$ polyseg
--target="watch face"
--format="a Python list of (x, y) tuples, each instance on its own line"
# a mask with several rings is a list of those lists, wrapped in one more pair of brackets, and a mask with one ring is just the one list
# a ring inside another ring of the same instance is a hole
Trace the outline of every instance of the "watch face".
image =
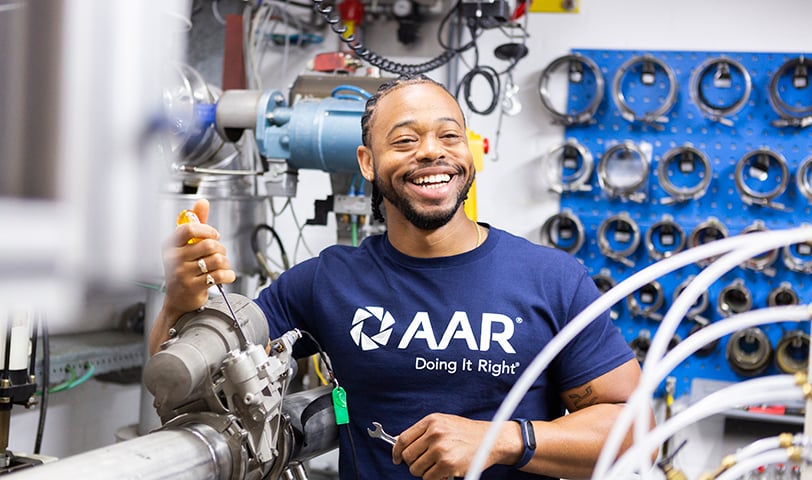
[(528, 444), (528, 448), (535, 451), (536, 446), (536, 442), (533, 425), (530, 421), (525, 421), (523, 427), (526, 431), (526, 436)]

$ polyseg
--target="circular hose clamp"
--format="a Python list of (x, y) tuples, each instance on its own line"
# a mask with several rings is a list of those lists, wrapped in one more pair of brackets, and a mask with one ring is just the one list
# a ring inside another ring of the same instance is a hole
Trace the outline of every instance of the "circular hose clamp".
[(782, 282), (779, 286), (769, 292), (767, 300), (767, 304), (771, 307), (780, 306), (785, 306), (798, 305), (800, 301), (797, 294), (789, 282)]
[[(771, 277), (775, 275), (776, 272), (773, 266), (778, 258), (780, 252), (779, 249), (773, 249), (751, 258), (745, 261), (742, 267), (755, 271), (762, 272)], [(763, 221), (758, 219), (751, 224), (744, 228), (740, 234), (746, 234), (758, 232), (764, 232), (768, 231)]]
[(626, 301), (629, 312), (635, 316), (640, 316), (657, 321), (661, 321), (663, 317), (658, 311), (664, 303), (664, 292), (660, 283), (655, 280), (642, 286), (638, 289), (627, 296)]
[(808, 366), (810, 340), (809, 335), (800, 330), (793, 330), (785, 333), (776, 346), (775, 353), (775, 359), (777, 367), (784, 373), (793, 374), (801, 372), (807, 372)]
[[(759, 148), (744, 155), (736, 165), (734, 177), (735, 183), (740, 196), (745, 203), (770, 207), (779, 210), (785, 210), (785, 205), (771, 201), (786, 191), (789, 180), (789, 172), (786, 160), (782, 155), (765, 148)], [(745, 177), (745, 173), (751, 179), (769, 188), (764, 191), (754, 188), (750, 185)], [(771, 188), (768, 184), (771, 177), (775, 179)]]
[[(633, 254), (639, 245), (641, 236), (639, 227), (635, 221), (625, 212), (621, 212), (606, 219), (600, 224), (597, 232), (599, 248), (602, 254), (607, 257), (629, 267), (634, 267), (635, 263), (628, 257)], [(611, 240), (609, 236), (611, 232)]]
[(543, 158), (542, 166), (545, 170), (550, 190), (560, 194), (565, 191), (571, 192), (582, 191), (591, 191), (592, 187), (588, 183), (594, 168), (594, 161), (591, 152), (584, 146), (574, 139), (568, 139), (562, 143), (553, 146)]
[(801, 162), (796, 172), (796, 182), (798, 191), (812, 204), (812, 156), (809, 156)]
[(792, 87), (799, 90), (811, 88), (808, 73), (809, 61), (803, 55), (789, 60), (779, 67), (777, 71), (771, 76), (769, 86), (769, 98), (771, 106), (780, 118), (771, 123), (777, 127), (785, 127), (790, 126), (803, 128), (812, 124), (812, 103), (803, 106), (797, 107), (791, 105), (783, 99), (780, 92), (785, 86), (781, 85), (781, 81), (792, 69)]
[(684, 232), (680, 226), (676, 223), (671, 215), (665, 214), (659, 221), (654, 224), (647, 230), (645, 238), (646, 248), (650, 257), (655, 260), (660, 260), (671, 256), (681, 251), (685, 246), (687, 240)]
[[(616, 286), (616, 282), (608, 269), (602, 269), (599, 273), (591, 277), (592, 278), (598, 290), (602, 294), (604, 294)], [(620, 315), (619, 311), (615, 308), (619, 305), (615, 304), (610, 310), (610, 318), (614, 321), (618, 319)]]
[[(613, 79), (612, 92), (614, 100), (624, 119), (630, 122), (638, 121), (652, 126), (660, 130), (665, 128), (659, 124), (668, 122), (667, 114), (676, 103), (678, 87), (676, 77), (672, 69), (664, 62), (651, 55), (647, 54), (633, 57), (620, 66)], [(657, 84), (657, 69), (661, 70), (666, 76), (668, 84), (668, 91), (662, 103), (655, 109), (638, 114), (628, 105), (623, 89), (623, 81), (627, 73), (633, 70), (636, 65), (641, 65), (640, 74), (640, 84), (650, 87)]]
[(642, 189), (649, 175), (650, 165), (649, 158), (641, 147), (630, 141), (625, 141), (608, 148), (600, 159), (597, 170), (599, 183), (602, 189), (607, 192), (610, 196), (633, 201), (637, 203), (645, 202), (647, 195)]
[[(712, 169), (711, 162), (705, 154), (689, 143), (672, 149), (666, 152), (661, 159), (658, 166), (658, 177), (660, 185), (671, 196), (660, 200), (661, 205), (698, 199), (705, 195), (712, 177)], [(672, 180), (678, 176), (689, 180), (693, 178), (697, 180), (691, 185), (679, 186)], [(677, 166), (675, 170), (671, 170), (673, 166)]]
[[(593, 60), (580, 54), (576, 53), (555, 58), (542, 72), (539, 81), (539, 93), (543, 107), (553, 116), (555, 123), (567, 126), (579, 124), (589, 124), (594, 123), (594, 116), (603, 98), (605, 81), (599, 67)], [(569, 114), (558, 110), (554, 107), (550, 98), (549, 81), (552, 74), (565, 64), (568, 66), (568, 79), (570, 83), (581, 83), (584, 78), (584, 66), (591, 72), (595, 79), (595, 87), (592, 101), (582, 110)]]
[(736, 279), (728, 285), (723, 288), (719, 294), (717, 300), (717, 306), (718, 310), (722, 316), (727, 317), (737, 314), (749, 311), (752, 307), (753, 299), (750, 291), (741, 279)]
[[(687, 244), (688, 248), (693, 248), (708, 243), (728, 237), (728, 231), (724, 224), (714, 217), (710, 217), (695, 227), (688, 236)], [(703, 268), (719, 257), (718, 255), (696, 262), (696, 264)]]
[[(747, 69), (740, 62), (723, 56), (708, 59), (697, 67), (692, 75), (690, 88), (692, 101), (696, 104), (705, 116), (712, 120), (731, 127), (734, 123), (727, 117), (733, 115), (742, 109), (748, 102), (752, 89), (752, 79)], [(731, 68), (741, 76), (744, 84), (739, 98), (726, 105), (716, 106), (707, 96), (704, 83), (708, 75), (713, 71), (713, 85), (716, 90), (728, 89), (732, 88), (733, 78)]]
[(764, 372), (768, 367), (772, 357), (773, 352), (771, 343), (764, 331), (758, 328), (747, 328), (732, 334), (727, 343), (726, 356), (727, 360), (733, 371), (742, 376), (755, 376)]
[(583, 245), (585, 238), (585, 231), (582, 223), (578, 217), (569, 209), (565, 209), (560, 212), (548, 218), (541, 227), (541, 234), (542, 244), (562, 250), (574, 255)]
[[(794, 244), (785, 246), (782, 250), (782, 258), (785, 265), (792, 271), (801, 273), (812, 274), (812, 242), (801, 242)], [(809, 225), (804, 223), (803, 225)]]

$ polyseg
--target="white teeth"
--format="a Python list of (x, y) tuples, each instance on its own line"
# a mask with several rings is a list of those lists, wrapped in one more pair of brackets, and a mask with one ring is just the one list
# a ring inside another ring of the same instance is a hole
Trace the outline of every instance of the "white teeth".
[(414, 179), (413, 183), (417, 185), (424, 185), (430, 187), (439, 187), (439, 184), (447, 183), (451, 180), (451, 176), (448, 174), (437, 174), (435, 175), (431, 175)]

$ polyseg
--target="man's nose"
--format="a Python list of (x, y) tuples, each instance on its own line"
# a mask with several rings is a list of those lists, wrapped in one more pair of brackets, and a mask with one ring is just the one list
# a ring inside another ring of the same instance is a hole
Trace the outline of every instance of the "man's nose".
[(420, 161), (433, 161), (444, 157), (444, 151), (441, 143), (435, 136), (427, 136), (421, 140), (420, 147), (417, 157)]

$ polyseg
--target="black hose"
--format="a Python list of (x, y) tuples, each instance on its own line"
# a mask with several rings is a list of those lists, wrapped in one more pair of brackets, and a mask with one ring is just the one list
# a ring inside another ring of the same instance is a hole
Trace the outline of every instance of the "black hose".
[[(38, 320), (42, 328), (42, 349), (43, 353), (42, 364), (42, 396), (40, 402), (40, 407), (38, 425), (34, 449), (34, 454), (40, 453), (44, 431), (49, 395), (48, 387), (50, 382), (50, 351), (49, 336), (47, 324), (39, 315)], [(33, 354), (32, 356), (32, 362), (34, 362)]]

